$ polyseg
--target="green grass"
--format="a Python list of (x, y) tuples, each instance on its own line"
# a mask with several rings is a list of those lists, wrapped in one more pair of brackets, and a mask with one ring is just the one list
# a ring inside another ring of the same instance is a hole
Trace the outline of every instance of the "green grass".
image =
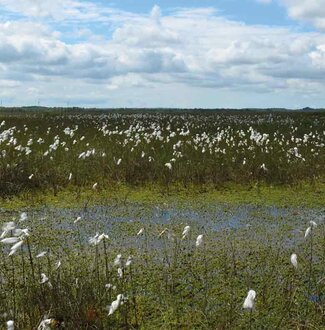
[(203, 207), (212, 203), (225, 203), (233, 205), (246, 204), (266, 205), (284, 207), (288, 206), (305, 207), (324, 207), (325, 203), (325, 184), (321, 183), (315, 185), (303, 184), (292, 186), (247, 186), (232, 184), (225, 185), (223, 189), (217, 189), (211, 186), (190, 186), (186, 188), (179, 186), (169, 186), (168, 190), (165, 186), (153, 185), (149, 185), (136, 187), (123, 185), (113, 186), (106, 189), (100, 186), (95, 192), (91, 187), (82, 189), (71, 187), (61, 190), (55, 195), (50, 191), (40, 193), (34, 192), (19, 195), (14, 197), (2, 199), (0, 202), (0, 207), (4, 209), (16, 209), (34, 207), (40, 207), (46, 205), (60, 207), (79, 207), (95, 205), (109, 205), (113, 203), (123, 203), (134, 202), (146, 204), (163, 204), (163, 203), (180, 205), (185, 204), (190, 204), (193, 206)]

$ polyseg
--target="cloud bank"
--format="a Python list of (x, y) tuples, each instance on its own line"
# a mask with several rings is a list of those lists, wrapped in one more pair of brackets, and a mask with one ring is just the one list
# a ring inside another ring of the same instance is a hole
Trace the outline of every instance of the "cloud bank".
[[(214, 8), (178, 9), (165, 13), (157, 6), (153, 7), (150, 13), (140, 14), (131, 13), (85, 1), (63, 0), (54, 1), (46, 0), (0, 0), (0, 4), (4, 9), (5, 20), (0, 22), (0, 97), (9, 103), (16, 104), (35, 103), (38, 98), (45, 104), (60, 105), (66, 102), (78, 105), (125, 106), (203, 106), (207, 107), (222, 106), (262, 106), (261, 102), (265, 99), (265, 107), (270, 105), (299, 106), (307, 102), (322, 103), (321, 94), (325, 86), (325, 37), (321, 29), (325, 28), (325, 0), (312, 1), (282, 0), (291, 18), (312, 23), (320, 31), (304, 32), (291, 28), (249, 25), (223, 17)], [(239, 98), (235, 101), (230, 95), (235, 95)]]

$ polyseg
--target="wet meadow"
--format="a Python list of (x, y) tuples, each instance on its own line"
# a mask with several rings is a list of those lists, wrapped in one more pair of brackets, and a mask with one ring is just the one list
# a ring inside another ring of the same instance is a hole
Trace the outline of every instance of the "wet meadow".
[(0, 264), (0, 328), (7, 329), (312, 329), (325, 329), (325, 219), (324, 215), (325, 113), (233, 111), (206, 112), (140, 111), (32, 111), (12, 109), (0, 112), (0, 246), (2, 253)]

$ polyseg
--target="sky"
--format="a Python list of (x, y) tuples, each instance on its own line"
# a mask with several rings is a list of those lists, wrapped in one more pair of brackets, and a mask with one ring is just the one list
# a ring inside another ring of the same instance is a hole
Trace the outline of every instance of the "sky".
[(46, 106), (118, 107), (214, 108), (277, 107), (296, 108), (309, 107), (325, 107), (325, 0), (115, 0), (0, 0), (0, 98), (3, 106), (41, 105)]

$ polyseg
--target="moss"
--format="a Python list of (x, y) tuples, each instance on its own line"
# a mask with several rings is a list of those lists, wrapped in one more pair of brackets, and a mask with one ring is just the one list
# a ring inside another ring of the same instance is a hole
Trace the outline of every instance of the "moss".
[(233, 205), (245, 204), (266, 205), (272, 205), (284, 207), (289, 206), (312, 207), (323, 207), (325, 204), (325, 183), (319, 183), (315, 185), (303, 184), (296, 186), (246, 186), (234, 184), (225, 186), (222, 189), (209, 186), (190, 186), (184, 187), (176, 186), (164, 187), (157, 185), (143, 186), (139, 187), (122, 185), (118, 185), (105, 188), (101, 188), (94, 192), (91, 188), (79, 190), (79, 188), (71, 187), (60, 191), (55, 195), (50, 191), (40, 193), (24, 194), (8, 199), (2, 200), (0, 206), (4, 209), (19, 209), (23, 208), (47, 206), (60, 207), (81, 207), (93, 205), (97, 205), (126, 204), (130, 202), (148, 204), (163, 204), (163, 203), (180, 205), (189, 203), (194, 207), (203, 207), (212, 203), (225, 203)]

